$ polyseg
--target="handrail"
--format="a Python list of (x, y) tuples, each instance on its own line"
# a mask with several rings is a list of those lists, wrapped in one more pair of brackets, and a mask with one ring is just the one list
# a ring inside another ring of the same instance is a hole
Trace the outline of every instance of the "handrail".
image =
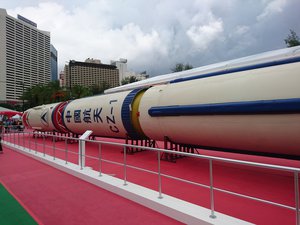
[[(254, 162), (241, 160), (231, 159), (219, 157), (211, 156), (200, 155), (192, 153), (180, 152), (176, 151), (176, 154), (184, 156), (186, 156), (204, 159), (218, 161), (236, 164), (251, 166), (270, 169), (271, 169), (294, 172), (300, 172), (300, 168), (284, 166), (275, 165), (271, 164), (261, 163)], [(124, 147), (129, 147), (136, 148), (136, 147), (147, 150), (153, 151), (157, 151), (167, 153), (174, 153), (174, 151), (165, 149), (157, 148), (127, 144), (110, 142), (106, 141), (92, 140), (86, 140), (89, 142), (94, 143), (98, 143), (117, 146)], [(77, 138), (65, 137), (63, 138), (78, 140)], [(48, 136), (56, 136), (54, 135), (49, 135), (48, 133)]]
[[(179, 155), (192, 157), (210, 160), (218, 161), (236, 164), (251, 166), (270, 169), (271, 169), (294, 172), (300, 172), (300, 168), (285, 166), (275, 165), (271, 164), (261, 163), (254, 162), (241, 160), (231, 159), (219, 157), (202, 155), (191, 153), (182, 152), (176, 151), (176, 154)], [(167, 153), (175, 153), (174, 151), (165, 149), (149, 147), (145, 146), (140, 146), (128, 144), (118, 143), (105, 141), (95, 140), (85, 140), (92, 143), (99, 143), (103, 144), (116, 146), (123, 147), (139, 148), (152, 151), (157, 151)], [(78, 141), (79, 139), (78, 138), (68, 137), (57, 136), (52, 134), (46, 134), (46, 136), (57, 137), (63, 138), (65, 139), (74, 140)]]

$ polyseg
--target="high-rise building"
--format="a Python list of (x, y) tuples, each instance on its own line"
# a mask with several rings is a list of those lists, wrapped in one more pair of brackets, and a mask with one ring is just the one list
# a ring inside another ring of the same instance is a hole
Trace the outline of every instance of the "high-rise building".
[(121, 58), (120, 57), (119, 61), (115, 61), (113, 60), (111, 61), (111, 65), (113, 65), (117, 67), (119, 71), (119, 85), (121, 85), (122, 81), (126, 76), (127, 70), (127, 59)]
[(66, 86), (65, 83), (64, 79), (65, 80), (64, 78), (65, 76), (64, 75), (64, 71), (61, 71), (59, 74), (59, 83), (60, 87), (62, 87)]
[(50, 47), (51, 61), (51, 81), (59, 80), (58, 79), (58, 68), (57, 55), (57, 51), (53, 45), (51, 43)]
[(40, 83), (48, 83), (50, 80), (50, 33), (48, 32), (37, 29), (37, 25), (33, 22), (19, 15), (17, 19), (7, 14), (6, 10), (0, 8), (0, 102), (17, 102), (25, 89)]
[(81, 62), (73, 60), (70, 60), (68, 65), (65, 65), (64, 72), (64, 86), (71, 89), (76, 85), (88, 87), (99, 86), (103, 85), (113, 87), (119, 86), (119, 71), (115, 65), (102, 64), (100, 60), (92, 59), (88, 59), (84, 62)]

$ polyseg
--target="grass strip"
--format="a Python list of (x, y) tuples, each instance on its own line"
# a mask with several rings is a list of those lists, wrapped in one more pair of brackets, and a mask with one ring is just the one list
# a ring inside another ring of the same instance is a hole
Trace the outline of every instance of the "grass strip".
[(11, 225), (36, 225), (38, 224), (30, 215), (19, 203), (5, 188), (0, 181), (0, 224)]

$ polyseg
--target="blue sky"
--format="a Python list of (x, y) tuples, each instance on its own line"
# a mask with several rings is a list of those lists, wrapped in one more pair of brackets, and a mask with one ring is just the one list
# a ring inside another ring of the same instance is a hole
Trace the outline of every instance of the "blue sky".
[(289, 29), (293, 29), (300, 37), (300, 0), (184, 0), (150, 0), (146, 1), (134, 0), (42, 0), (2, 0), (0, 6), (6, 9), (9, 15), (15, 17), (19, 14), (37, 23), (39, 29), (51, 32), (51, 41), (58, 51), (59, 69), (63, 69), (64, 64), (70, 60), (83, 61), (87, 58), (96, 58), (105, 63), (122, 58), (128, 59), (128, 69), (137, 72), (146, 71), (153, 76), (170, 72), (171, 68), (178, 62), (188, 63), (196, 67), (276, 49), (285, 48), (284, 40), (289, 33)]

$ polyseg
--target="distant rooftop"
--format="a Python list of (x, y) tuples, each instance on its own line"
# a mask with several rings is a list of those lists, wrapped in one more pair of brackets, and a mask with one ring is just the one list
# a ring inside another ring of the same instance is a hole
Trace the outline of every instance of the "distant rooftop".
[(78, 66), (95, 67), (100, 68), (113, 69), (117, 69), (117, 67), (113, 65), (98, 63), (100, 62), (81, 62), (73, 60), (71, 60), (70, 59), (69, 66)]
[(34, 22), (18, 14), (17, 17), (19, 20), (23, 20), (22, 21), (27, 23), (37, 28), (37, 24)]

